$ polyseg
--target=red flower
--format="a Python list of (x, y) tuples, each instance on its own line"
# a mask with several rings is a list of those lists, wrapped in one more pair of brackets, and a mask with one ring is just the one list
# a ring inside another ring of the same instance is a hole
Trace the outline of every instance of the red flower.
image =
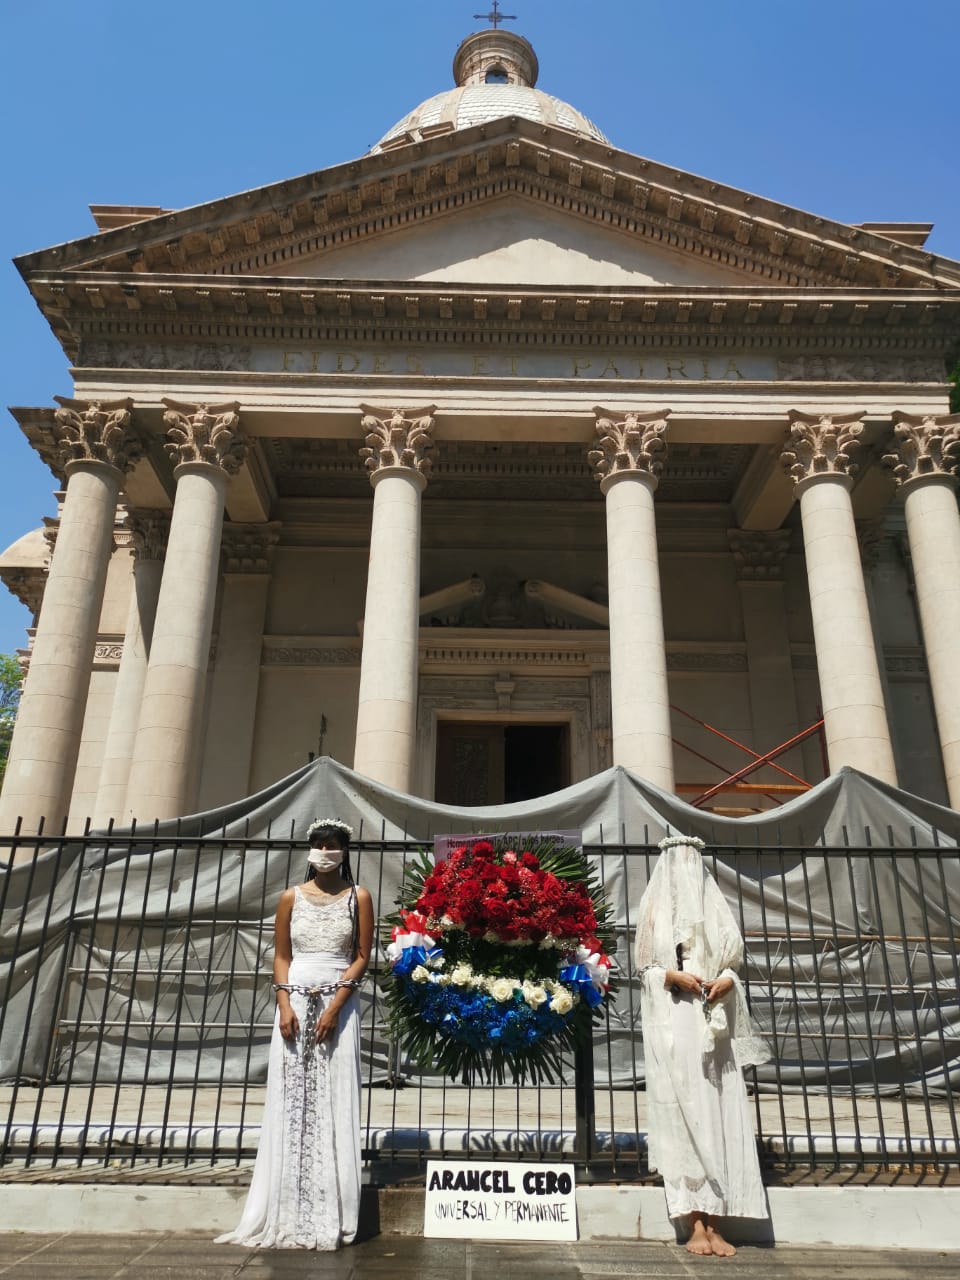
[(470, 847), (464, 845), (453, 850), (445, 861), (438, 862), (426, 879), (415, 907), (421, 931), (443, 932), (441, 919), (478, 937), (490, 931), (503, 941), (541, 941), (548, 933), (564, 939), (595, 942), (596, 918), (589, 895), (582, 884), (566, 881), (541, 868), (538, 858), (527, 850), (518, 856), (513, 850), (498, 856), (489, 841), (480, 840)]

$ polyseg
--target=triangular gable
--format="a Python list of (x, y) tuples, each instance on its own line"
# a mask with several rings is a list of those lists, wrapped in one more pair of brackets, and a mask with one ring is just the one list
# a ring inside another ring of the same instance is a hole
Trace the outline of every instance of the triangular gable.
[(438, 221), (414, 222), (374, 237), (334, 246), (318, 254), (302, 258), (276, 273), (282, 277), (352, 280), (431, 281), (482, 285), (577, 286), (583, 287), (708, 286), (727, 287), (755, 283), (750, 273), (684, 253), (565, 212), (555, 211), (525, 196), (509, 195), (455, 212)]
[(488, 207), (506, 196), (522, 198), (656, 248), (741, 276), (744, 283), (808, 287), (924, 288), (960, 285), (960, 264), (867, 230), (827, 220), (570, 135), (563, 130), (507, 118), (210, 203), (142, 220), (18, 259), (18, 266), (27, 279), (36, 270), (295, 276), (336, 248), (385, 238), (403, 227), (433, 225), (459, 211)]

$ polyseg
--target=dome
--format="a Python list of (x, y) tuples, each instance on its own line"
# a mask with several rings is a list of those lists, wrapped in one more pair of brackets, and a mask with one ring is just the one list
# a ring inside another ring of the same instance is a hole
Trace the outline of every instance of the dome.
[(527, 40), (513, 32), (491, 29), (468, 36), (458, 48), (453, 65), (456, 87), (429, 98), (401, 119), (371, 149), (371, 153), (381, 152), (443, 134), (511, 116), (557, 127), (604, 143), (609, 141), (588, 118), (564, 101), (535, 88), (539, 67), (535, 52)]
[(46, 532), (44, 528), (38, 528), (21, 536), (0, 554), (0, 570), (13, 569), (46, 569), (50, 559), (50, 548), (46, 539)]

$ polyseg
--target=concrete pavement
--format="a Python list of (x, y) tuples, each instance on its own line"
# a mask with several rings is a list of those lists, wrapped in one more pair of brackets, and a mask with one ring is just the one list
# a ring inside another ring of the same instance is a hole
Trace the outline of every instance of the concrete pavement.
[(705, 1275), (741, 1276), (753, 1280), (888, 1280), (955, 1280), (960, 1270), (959, 1252), (839, 1249), (832, 1246), (743, 1247), (733, 1260), (693, 1258), (677, 1245), (658, 1242), (580, 1242), (572, 1244), (482, 1244), (380, 1235), (334, 1254), (299, 1251), (262, 1251), (213, 1244), (207, 1236), (176, 1233), (96, 1236), (1, 1233), (0, 1238), (0, 1277), (16, 1280), (194, 1280), (295, 1280), (306, 1276), (344, 1280), (502, 1280), (598, 1280), (617, 1277), (654, 1277), (658, 1280), (686, 1280)]

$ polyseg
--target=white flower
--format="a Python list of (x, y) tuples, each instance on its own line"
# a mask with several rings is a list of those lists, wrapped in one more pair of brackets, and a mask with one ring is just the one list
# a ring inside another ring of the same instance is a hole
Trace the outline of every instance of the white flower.
[(552, 1011), (560, 1016), (564, 1016), (572, 1010), (574, 1002), (572, 995), (567, 991), (562, 989), (552, 994), (550, 1005)]
[(454, 985), (461, 986), (465, 986), (469, 984), (474, 972), (470, 963), (460, 962), (453, 970), (451, 974), (451, 981)]
[(424, 965), (419, 965), (411, 972), (411, 977), (414, 982), (420, 983), (430, 980), (430, 975), (429, 971)]
[(540, 949), (548, 950), (557, 946), (557, 940), (552, 933), (547, 933), (539, 944)]
[(524, 999), (528, 1006), (534, 1009), (538, 1008), (545, 1003), (548, 997), (545, 988), (541, 985), (536, 984), (529, 981), (525, 981), (522, 988)]
[(492, 931), (489, 930), (484, 933), (483, 938), (486, 942), (495, 944), (495, 943), (499, 942), (499, 935)]
[(450, 985), (451, 981), (450, 974), (438, 973), (432, 976), (431, 981), (437, 985), (444, 986)]
[(456, 929), (460, 927), (454, 923), (454, 922), (450, 916), (445, 913), (441, 918), (440, 922), (446, 929)]
[(489, 993), (499, 1002), (506, 1002), (512, 999), (515, 989), (515, 985), (512, 979), (500, 977), (490, 980), (488, 986)]

